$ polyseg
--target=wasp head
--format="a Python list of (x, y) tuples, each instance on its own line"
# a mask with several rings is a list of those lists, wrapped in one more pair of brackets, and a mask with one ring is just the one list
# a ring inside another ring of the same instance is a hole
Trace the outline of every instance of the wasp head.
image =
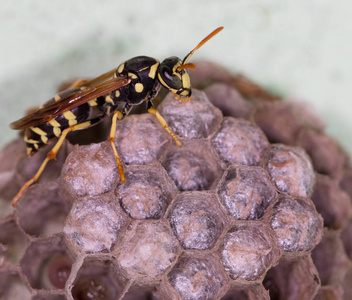
[(189, 74), (187, 68), (181, 68), (183, 62), (179, 58), (175, 57), (170, 57), (161, 62), (159, 67), (158, 74), (158, 79), (161, 84), (175, 94), (185, 97), (191, 97), (191, 87)]

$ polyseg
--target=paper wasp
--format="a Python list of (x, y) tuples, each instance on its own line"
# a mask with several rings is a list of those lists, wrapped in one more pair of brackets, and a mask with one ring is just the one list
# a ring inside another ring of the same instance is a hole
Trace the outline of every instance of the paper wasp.
[(109, 139), (113, 149), (122, 183), (126, 182), (120, 159), (114, 143), (117, 119), (123, 119), (130, 111), (132, 107), (146, 101), (148, 112), (155, 115), (163, 126), (172, 137), (178, 146), (183, 146), (168, 126), (165, 120), (153, 106), (151, 100), (155, 98), (162, 86), (171, 91), (179, 101), (187, 101), (191, 95), (191, 84), (187, 68), (195, 68), (193, 64), (187, 62), (194, 52), (224, 28), (220, 26), (206, 37), (182, 60), (177, 57), (170, 57), (161, 62), (154, 58), (143, 56), (134, 57), (120, 64), (118, 68), (110, 71), (92, 80), (79, 80), (68, 89), (56, 95), (37, 110), (17, 121), (10, 124), (11, 129), (25, 129), (24, 138), (29, 156), (33, 155), (43, 146), (57, 138), (58, 140), (32, 179), (27, 181), (12, 201), (13, 206), (28, 187), (39, 178), (49, 160), (55, 158), (66, 136), (69, 132), (90, 127), (96, 124), (106, 117), (112, 115), (112, 122)]

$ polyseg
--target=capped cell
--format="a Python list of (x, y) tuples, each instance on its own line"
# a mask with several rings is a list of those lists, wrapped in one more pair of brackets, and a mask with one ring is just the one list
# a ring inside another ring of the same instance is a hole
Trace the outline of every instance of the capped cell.
[(130, 115), (123, 120), (117, 123), (117, 128), (116, 133), (115, 144), (120, 154), (122, 159), (125, 164), (134, 164), (143, 165), (156, 163), (170, 143), (172, 139), (165, 129), (161, 125), (157, 118), (153, 115), (149, 114), (143, 114), (139, 115)]
[(256, 125), (249, 121), (241, 119), (237, 119), (230, 117), (226, 117), (223, 121), (220, 130), (216, 132), (212, 139), (212, 142), (220, 156), (224, 161), (231, 164), (234, 163), (250, 166), (260, 165), (263, 158), (263, 155), (269, 147), (269, 143), (264, 134)]
[(105, 193), (113, 189), (116, 184), (120, 179), (116, 161), (110, 142), (104, 142), (99, 144), (93, 144), (85, 146), (76, 146), (72, 152), (68, 156), (62, 169), (61, 180), (64, 189), (72, 199), (84, 196), (93, 196)]
[(277, 193), (265, 170), (259, 167), (235, 167), (233, 166), (228, 169), (225, 177), (218, 187), (218, 194), (221, 201), (229, 212), (238, 220), (253, 220), (260, 219), (269, 205), (275, 201)]
[(176, 261), (180, 251), (180, 247), (176, 238), (175, 238), (167, 221), (163, 220), (144, 220), (140, 221), (135, 221), (127, 227), (127, 228), (116, 247), (115, 253), (119, 264), (125, 270), (136, 280), (149, 281), (153, 282), (158, 281), (158, 277), (164, 274), (172, 265)]
[(208, 190), (212, 188), (222, 175), (222, 168), (218, 160), (216, 160), (214, 151), (210, 146), (208, 141), (184, 141), (182, 147), (178, 147), (174, 144), (168, 149), (163, 157), (161, 162), (163, 166), (180, 191), (191, 191)]
[(94, 197), (85, 197), (75, 202), (68, 216), (63, 230), (67, 237), (71, 240), (77, 251), (81, 251), (89, 253), (94, 252), (107, 252), (111, 251), (121, 232), (124, 228), (129, 220), (128, 217), (117, 202), (110, 195), (101, 195)]
[(170, 223), (172, 230), (184, 249), (193, 250), (201, 250), (210, 249), (213, 247), (224, 230), (226, 218), (218, 206), (215, 194), (208, 192), (186, 192), (181, 194), (176, 198), (168, 212), (167, 217)]
[(158, 108), (160, 114), (164, 117), (172, 131), (177, 135), (188, 138), (195, 139), (205, 138), (216, 131), (220, 125), (222, 119), (222, 115), (221, 111), (210, 103), (205, 93), (197, 90), (193, 88), (191, 98), (192, 100), (181, 102), (176, 100), (172, 93), (169, 93)]
[(273, 182), (279, 191), (288, 195), (302, 197), (309, 197), (313, 191), (315, 176), (313, 167), (307, 153), (301, 148), (297, 147), (293, 147), (277, 144), (271, 147), (266, 164), (266, 168)]
[(128, 166), (125, 171), (126, 183), (120, 185), (116, 188), (115, 193), (116, 197), (124, 211), (133, 219), (158, 219), (162, 217), (167, 207), (178, 192), (176, 187), (165, 171), (166, 170), (159, 165), (154, 166)]
[(196, 300), (199, 299), (217, 299), (229, 281), (220, 263), (218, 258), (210, 255), (204, 257), (186, 256), (181, 257), (168, 275), (168, 280), (182, 299)]
[(226, 234), (223, 242), (219, 249), (222, 263), (226, 271), (232, 279), (243, 279), (247, 281), (255, 281), (265, 274), (268, 269), (273, 266), (281, 255), (281, 251), (277, 248), (275, 240), (271, 234), (270, 230), (261, 224), (256, 224), (246, 223), (248, 224), (234, 225)]
[(308, 200), (305, 201), (301, 199), (294, 199), (287, 197), (281, 197), (274, 207), (273, 214), (270, 225), (275, 232), (278, 238), (278, 245), (284, 250), (289, 252), (300, 251), (308, 251), (315, 247), (320, 241), (323, 231), (323, 221), (320, 215), (316, 211), (314, 205)]

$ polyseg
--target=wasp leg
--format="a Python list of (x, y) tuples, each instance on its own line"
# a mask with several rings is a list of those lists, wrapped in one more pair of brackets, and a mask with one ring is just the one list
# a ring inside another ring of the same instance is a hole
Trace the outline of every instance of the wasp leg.
[(121, 182), (121, 183), (125, 183), (126, 181), (121, 163), (120, 158), (117, 151), (116, 147), (114, 143), (116, 131), (116, 125), (117, 119), (122, 119), (124, 116), (124, 114), (119, 111), (115, 111), (112, 118), (112, 124), (111, 126), (109, 140), (112, 146), (116, 160), (120, 176)]
[(182, 103), (190, 101), (192, 101), (192, 98), (190, 97), (185, 98), (181, 98), (175, 93), (173, 93), (174, 97), (180, 102)]
[(56, 155), (61, 147), (63, 142), (65, 139), (68, 133), (72, 131), (82, 129), (91, 126), (91, 122), (87, 121), (82, 123), (71, 126), (62, 131), (62, 133), (59, 139), (55, 145), (52, 149), (48, 154), (46, 159), (44, 160), (36, 174), (35, 174), (33, 178), (26, 182), (17, 194), (13, 199), (12, 202), (12, 206), (14, 206), (17, 201), (22, 195), (27, 188), (36, 181), (37, 181), (40, 176), (44, 170), (47, 164), (51, 159), (55, 159)]
[(176, 143), (180, 148), (182, 145), (182, 144), (174, 133), (168, 126), (167, 122), (153, 106), (150, 100), (147, 103), (147, 111), (152, 114), (155, 115), (161, 124), (171, 136)]

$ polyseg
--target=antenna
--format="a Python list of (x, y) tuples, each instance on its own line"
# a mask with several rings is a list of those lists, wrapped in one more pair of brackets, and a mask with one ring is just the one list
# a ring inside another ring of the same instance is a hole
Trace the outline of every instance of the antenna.
[(212, 38), (222, 30), (223, 30), (224, 27), (223, 26), (219, 27), (212, 32), (206, 37), (184, 58), (181, 66), (176, 69), (181, 70), (186, 68), (190, 68), (194, 69), (195, 67), (192, 63), (186, 64), (187, 60), (193, 55), (196, 50), (197, 50), (202, 46), (209, 40)]

